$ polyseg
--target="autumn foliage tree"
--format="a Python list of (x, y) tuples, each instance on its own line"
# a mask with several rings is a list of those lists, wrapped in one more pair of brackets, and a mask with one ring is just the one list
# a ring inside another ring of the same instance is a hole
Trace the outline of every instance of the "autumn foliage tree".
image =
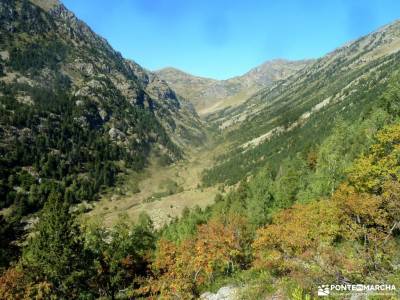
[(213, 219), (206, 224), (198, 226), (198, 231), (194, 238), (188, 238), (177, 245), (167, 240), (163, 239), (159, 241), (156, 253), (156, 258), (153, 264), (155, 279), (151, 280), (149, 287), (152, 293), (161, 295), (167, 299), (193, 299), (198, 293), (198, 288), (203, 285), (210, 283), (219, 275), (229, 275), (238, 268), (242, 268), (249, 263), (249, 234), (247, 231), (247, 223), (245, 219), (238, 217), (231, 217), (229, 223), (225, 223), (220, 220)]
[(298, 204), (275, 215), (272, 224), (258, 230), (258, 236), (253, 245), (255, 253), (255, 259), (254, 264), (255, 268), (269, 269), (277, 276), (292, 275), (296, 274), (303, 275), (311, 270), (314, 272), (315, 277), (329, 275), (332, 271), (323, 266), (327, 263), (321, 259), (332, 259), (319, 257), (321, 261), (314, 261), (318, 254), (326, 251), (326, 248), (340, 238), (342, 234), (340, 226), (340, 216), (338, 207), (333, 203), (322, 200), (323, 201), (307, 204)]
[(388, 180), (398, 180), (400, 173), (400, 165), (398, 159), (400, 155), (400, 124), (394, 124), (396, 125), (389, 126), (377, 134), (377, 143), (373, 145), (369, 154), (363, 156), (356, 161), (350, 173), (350, 182), (359, 190), (374, 193), (380, 193), (382, 189), (384, 182)]

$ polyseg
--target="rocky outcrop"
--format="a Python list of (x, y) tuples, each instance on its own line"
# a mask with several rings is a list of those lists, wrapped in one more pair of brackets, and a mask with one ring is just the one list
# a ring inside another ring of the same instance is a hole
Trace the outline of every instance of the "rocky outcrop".
[(206, 292), (201, 295), (199, 299), (202, 300), (239, 300), (239, 290), (237, 287), (231, 286), (225, 286), (220, 288), (217, 292), (217, 293)]

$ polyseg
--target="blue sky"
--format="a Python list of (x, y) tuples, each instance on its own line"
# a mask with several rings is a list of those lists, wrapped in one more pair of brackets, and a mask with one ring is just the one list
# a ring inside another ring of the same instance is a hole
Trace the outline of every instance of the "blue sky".
[(172, 66), (195, 75), (223, 79), (242, 74), (267, 60), (278, 58), (294, 59), (317, 58), (348, 42), (370, 32), (400, 17), (400, 0), (207, 0), (72, 0), (63, 0), (64, 4), (96, 32), (107, 39), (114, 48), (122, 53), (124, 57), (132, 59), (151, 70)]

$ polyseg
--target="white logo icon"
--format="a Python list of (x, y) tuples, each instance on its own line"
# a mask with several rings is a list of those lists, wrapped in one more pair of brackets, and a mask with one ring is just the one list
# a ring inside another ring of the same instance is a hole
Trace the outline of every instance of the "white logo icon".
[(318, 290), (317, 295), (320, 296), (329, 296), (330, 292), (330, 290), (329, 285), (320, 285), (319, 287), (318, 285)]

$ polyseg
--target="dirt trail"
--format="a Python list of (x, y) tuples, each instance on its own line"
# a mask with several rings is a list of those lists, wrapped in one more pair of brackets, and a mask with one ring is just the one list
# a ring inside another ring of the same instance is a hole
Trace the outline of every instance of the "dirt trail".
[[(221, 146), (213, 148), (212, 146), (206, 146), (201, 149), (190, 150), (187, 154), (187, 158), (170, 166), (164, 167), (159, 166), (153, 161), (141, 176), (142, 178), (138, 185), (140, 192), (136, 193), (128, 192), (123, 195), (118, 195), (116, 190), (107, 193), (100, 201), (96, 203), (94, 209), (86, 215), (90, 218), (99, 218), (106, 226), (110, 226), (116, 222), (122, 213), (127, 214), (131, 220), (136, 220), (140, 213), (144, 211), (151, 217), (157, 229), (159, 227), (180, 215), (185, 207), (191, 208), (197, 205), (203, 208), (213, 203), (215, 195), (217, 192), (217, 187), (200, 188), (201, 174), (204, 169), (212, 166), (214, 154), (224, 150)], [(178, 189), (173, 195), (166, 195), (164, 186), (166, 182), (176, 182)], [(129, 191), (129, 177), (125, 187)], [(136, 175), (131, 180), (138, 180)]]

